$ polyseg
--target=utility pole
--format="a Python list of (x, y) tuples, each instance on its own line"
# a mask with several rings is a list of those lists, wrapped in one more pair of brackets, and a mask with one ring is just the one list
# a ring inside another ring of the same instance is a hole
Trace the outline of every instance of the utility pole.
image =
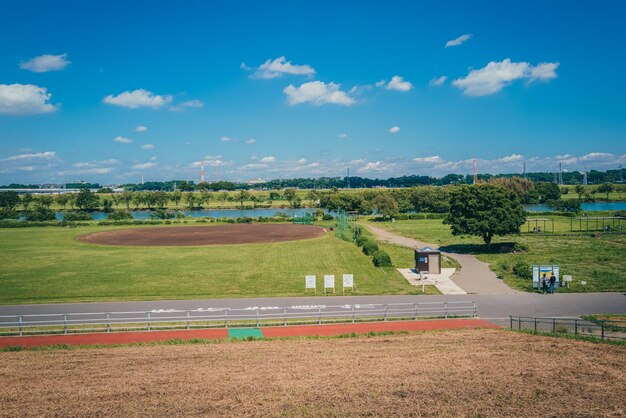
[(563, 163), (559, 162), (559, 178), (558, 183), (559, 185), (563, 185), (563, 181), (562, 172), (563, 172), (562, 168), (562, 164)]
[(477, 158), (474, 158), (473, 165), (473, 169), (474, 173), (473, 178), (473, 184), (477, 184), (478, 183), (477, 168)]
[(347, 176), (346, 181), (347, 185), (347, 189), (350, 189), (350, 170), (348, 166), (347, 171)]

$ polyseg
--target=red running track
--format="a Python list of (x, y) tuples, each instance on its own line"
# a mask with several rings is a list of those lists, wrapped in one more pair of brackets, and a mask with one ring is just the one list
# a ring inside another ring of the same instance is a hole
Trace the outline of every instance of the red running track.
[[(480, 319), (441, 319), (443, 320), (403, 321), (333, 324), (277, 327), (262, 327), (261, 330), (264, 337), (270, 338), (300, 336), (334, 336), (354, 333), (360, 334), (389, 331), (397, 332), (402, 331), (410, 331), (451, 330), (485, 328), (498, 328), (496, 324)], [(228, 329), (196, 329), (194, 330), (176, 330), (166, 331), (103, 333), (37, 336), (5, 337), (0, 337), (0, 347), (13, 346), (32, 347), (58, 345), (109, 345), (139, 343), (146, 343), (179, 339), (183, 340), (198, 339), (228, 339)]]

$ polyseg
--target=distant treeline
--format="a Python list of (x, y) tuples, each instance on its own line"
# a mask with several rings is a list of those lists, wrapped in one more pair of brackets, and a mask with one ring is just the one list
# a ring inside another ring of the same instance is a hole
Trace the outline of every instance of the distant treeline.
[[(455, 184), (471, 184), (473, 180), (473, 175), (449, 174), (442, 177), (437, 177), (413, 175), (383, 179), (373, 179), (355, 176), (345, 177), (331, 177), (309, 178), (277, 179), (258, 184), (251, 184), (223, 181), (197, 184), (193, 181), (177, 180), (162, 182), (146, 182), (142, 184), (129, 184), (119, 185), (124, 189), (134, 191), (171, 191), (175, 190), (186, 191), (200, 190), (204, 189), (211, 191), (261, 189), (278, 190), (286, 188), (311, 189), (338, 189), (347, 188), (348, 184), (352, 188), (373, 188), (377, 187), (396, 188), (402, 188), (418, 186), (439, 186)], [(587, 180), (589, 184), (596, 184), (620, 182), (626, 177), (626, 169), (602, 171), (592, 170), (587, 173)], [(555, 178), (555, 172), (535, 172), (524, 175), (519, 173), (494, 175), (488, 174), (478, 174), (478, 180), (485, 182), (495, 178), (501, 178), (524, 177), (533, 182), (553, 182)], [(580, 171), (562, 172), (563, 184), (572, 185), (582, 184), (584, 175)], [(38, 188), (41, 186), (35, 185), (11, 184), (0, 188)], [(73, 188), (99, 188), (98, 184), (78, 184), (72, 184)]]

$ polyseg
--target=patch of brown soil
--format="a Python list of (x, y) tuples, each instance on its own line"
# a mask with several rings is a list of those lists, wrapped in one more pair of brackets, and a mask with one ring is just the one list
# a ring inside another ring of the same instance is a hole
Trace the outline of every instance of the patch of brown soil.
[(0, 392), (0, 416), (42, 415), (153, 416), (223, 415), (229, 416), (332, 415), (418, 416), (429, 415), (460, 416), (593, 416), (626, 414), (626, 348), (496, 330), (478, 330), (348, 339), (268, 341), (197, 345), (133, 347), (40, 352), (0, 352), (0, 376), (3, 388)]
[(323, 228), (318, 226), (290, 224), (230, 224), (228, 225), (209, 226), (157, 227), (122, 229), (92, 233), (79, 237), (80, 241), (97, 244), (125, 246), (190, 246), (265, 243), (298, 240), (317, 237), (323, 234)]

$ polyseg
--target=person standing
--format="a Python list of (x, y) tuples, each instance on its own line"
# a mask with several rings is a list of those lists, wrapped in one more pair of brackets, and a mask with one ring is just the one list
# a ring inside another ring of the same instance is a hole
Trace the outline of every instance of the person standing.
[(548, 290), (548, 281), (545, 273), (544, 273), (541, 279), (541, 286), (543, 294), (546, 294)]
[(556, 279), (556, 278), (553, 272), (549, 280), (549, 292), (550, 294), (554, 294)]

